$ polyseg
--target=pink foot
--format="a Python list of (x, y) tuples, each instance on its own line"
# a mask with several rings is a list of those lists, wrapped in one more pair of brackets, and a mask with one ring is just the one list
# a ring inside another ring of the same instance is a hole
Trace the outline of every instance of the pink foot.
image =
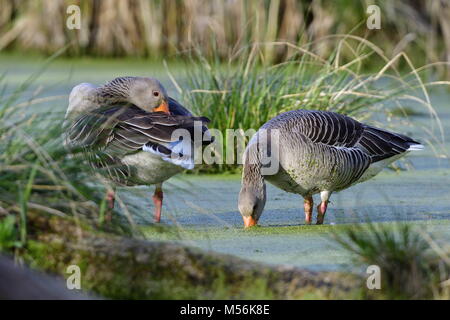
[(311, 196), (309, 197), (304, 199), (304, 206), (305, 220), (305, 224), (310, 225), (312, 221), (313, 202), (313, 198)]
[(108, 204), (107, 210), (106, 211), (105, 220), (109, 222), (112, 220), (112, 210), (114, 209), (115, 203), (115, 192), (112, 190), (108, 190), (106, 194), (106, 200)]
[(317, 207), (317, 212), (318, 212), (317, 216), (317, 220), (316, 224), (319, 225), (323, 224), (324, 220), (324, 218), (327, 208), (327, 201), (322, 201)]
[(155, 205), (154, 220), (157, 223), (159, 223), (161, 218), (161, 213), (163, 197), (163, 192), (162, 190), (157, 188), (152, 198), (153, 198), (154, 205)]

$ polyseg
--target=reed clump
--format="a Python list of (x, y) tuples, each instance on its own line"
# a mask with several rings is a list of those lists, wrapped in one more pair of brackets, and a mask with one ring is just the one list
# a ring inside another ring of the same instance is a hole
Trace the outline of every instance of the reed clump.
[[(61, 217), (73, 217), (78, 221), (82, 220), (98, 227), (102, 227), (105, 213), (104, 187), (98, 178), (92, 176), (90, 168), (83, 162), (82, 158), (73, 154), (69, 155), (64, 146), (62, 124), (64, 116), (59, 112), (36, 112), (30, 111), (38, 104), (44, 102), (51, 104), (55, 102), (52, 97), (40, 98), (33, 94), (29, 96), (31, 85), (43, 70), (31, 75), (29, 79), (14, 89), (6, 86), (4, 79), (0, 79), (0, 219), (2, 223), (0, 227), (0, 239), (11, 249), (24, 247), (28, 237), (27, 222), (29, 213), (41, 213)], [(128, 232), (127, 228), (113, 226), (111, 230), (117, 231), (122, 230)]]
[(406, 223), (399, 223), (392, 225), (369, 223), (365, 225), (355, 225), (347, 227), (342, 232), (334, 233), (334, 237), (342, 247), (352, 253), (356, 264), (365, 267), (372, 265), (379, 267), (380, 273), (380, 290), (366, 291), (367, 297), (372, 298), (403, 299), (448, 299), (450, 294), (450, 251), (448, 246), (435, 240), (428, 234)]
[[(300, 46), (311, 43), (311, 51), (322, 56), (327, 55), (335, 49), (333, 41), (315, 41), (327, 37), (331, 39), (336, 35), (349, 33), (366, 38), (393, 55), (406, 50), (417, 64), (423, 64), (450, 60), (450, 4), (446, 1), (415, 1), (409, 0), (393, 1), (339, 0), (335, 1), (257, 0), (244, 1), (200, 0), (164, 1), (132, 0), (128, 1), (112, 0), (79, 0), (75, 1), (61, 0), (2, 0), (0, 4), (0, 49), (30, 49), (40, 52), (51, 53), (65, 45), (72, 44), (66, 54), (75, 55), (167, 57), (197, 47), (201, 49), (203, 55), (213, 57), (218, 53), (221, 58), (228, 59), (235, 48), (253, 42), (287, 41)], [(81, 29), (69, 30), (66, 26), (67, 6), (77, 4), (81, 10)], [(381, 29), (369, 30), (365, 24), (368, 17), (367, 8), (370, 4), (379, 5), (381, 12)], [(292, 51), (287, 47), (266, 47), (266, 59), (273, 62), (283, 61)], [(443, 65), (440, 71), (448, 72)]]

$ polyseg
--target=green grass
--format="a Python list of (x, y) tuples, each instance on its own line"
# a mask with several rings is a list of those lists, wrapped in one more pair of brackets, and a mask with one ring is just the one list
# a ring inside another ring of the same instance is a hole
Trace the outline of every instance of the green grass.
[[(450, 292), (450, 286), (446, 283), (450, 278), (450, 249), (432, 238), (429, 234), (423, 232), (409, 224), (403, 223), (398, 223), (391, 225), (369, 223), (363, 226), (359, 225), (349, 226), (340, 233), (334, 232), (334, 238), (342, 247), (353, 254), (355, 263), (362, 266), (375, 265), (379, 266), (381, 271), (381, 297), (392, 299), (448, 299)], [(374, 297), (380, 297), (377, 293), (373, 293)]]
[[(83, 38), (74, 31), (66, 30), (66, 15), (64, 11), (50, 5), (51, 0), (24, 0), (19, 2), (12, 0), (2, 0), (4, 14), (0, 18), (0, 33), (8, 35), (2, 38), (3, 50), (23, 50), (47, 54), (62, 45), (71, 44), (65, 54), (72, 57), (91, 55), (115, 57), (119, 56), (138, 57), (174, 57), (176, 52), (189, 50), (194, 43), (200, 47), (204, 55), (215, 59), (218, 51), (221, 60), (234, 55), (236, 47), (243, 43), (257, 42), (268, 42), (284, 39), (300, 46), (312, 41), (312, 50), (327, 57), (336, 45), (332, 38), (337, 34), (353, 34), (367, 38), (374, 43), (381, 45), (389, 52), (406, 51), (422, 63), (436, 62), (449, 54), (449, 48), (447, 40), (450, 28), (447, 23), (449, 16), (446, 1), (385, 1), (381, 0), (291, 1), (278, 0), (270, 1), (241, 1), (231, 4), (225, 1), (191, 1), (180, 0), (169, 5), (162, 1), (137, 1), (116, 6), (112, 4), (102, 4), (103, 9), (94, 10), (94, 2), (86, 0), (77, 1), (82, 11), (90, 13), (83, 16)], [(368, 16), (366, 10), (369, 4), (377, 4), (381, 10), (381, 30), (368, 30), (366, 23)], [(290, 53), (290, 49), (266, 47), (263, 51), (266, 61), (283, 61)], [(350, 46), (343, 51), (344, 57), (351, 57), (354, 49)], [(46, 24), (49, 13), (56, 17), (51, 24)], [(373, 60), (367, 59), (364, 63), (371, 65)], [(441, 64), (440, 69), (445, 72), (446, 66)]]
[(5, 251), (10, 251), (21, 246), (21, 242), (17, 240), (20, 238), (17, 234), (16, 221), (15, 216), (9, 215), (0, 220), (0, 252)]

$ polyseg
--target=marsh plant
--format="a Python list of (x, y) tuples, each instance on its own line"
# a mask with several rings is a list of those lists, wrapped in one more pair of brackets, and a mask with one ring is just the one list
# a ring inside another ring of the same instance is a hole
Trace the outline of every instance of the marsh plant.
[(5, 251), (10, 251), (17, 247), (20, 247), (21, 243), (18, 240), (17, 230), (15, 227), (16, 222), (15, 220), (15, 216), (9, 215), (0, 219), (0, 252)]
[(62, 142), (62, 123), (63, 115), (58, 112), (35, 112), (33, 108), (40, 103), (55, 103), (53, 97), (41, 98), (30, 93), (31, 85), (44, 70), (40, 70), (26, 81), (15, 88), (8, 88), (3, 82), (0, 98), (0, 211), (2, 247), (20, 246), (14, 241), (19, 241), (20, 245), (24, 245), (27, 240), (27, 218), (30, 213), (41, 213), (63, 217), (70, 217), (90, 221), (94, 224), (102, 224), (105, 208), (103, 194), (105, 187), (93, 176), (89, 167), (84, 164), (81, 158), (73, 155), (69, 156)]
[(353, 254), (355, 264), (360, 266), (377, 265), (381, 271), (381, 296), (375, 291), (366, 291), (367, 297), (372, 298), (405, 299), (448, 299), (449, 295), (450, 263), (450, 250), (437, 242), (426, 233), (421, 231), (409, 224), (403, 223), (397, 223), (393, 225), (366, 223), (368, 224), (348, 226), (341, 232), (333, 234), (336, 241), (345, 249)]
[[(395, 1), (339, 0), (333, 1), (315, 0), (311, 1), (281, 0), (266, 1), (262, 0), (209, 0), (150, 1), (146, 0), (120, 1), (12, 0), (2, 0), (0, 4), (0, 49), (32, 50), (47, 53), (66, 45), (72, 43), (66, 54), (72, 55), (125, 56), (136, 56), (163, 57), (172, 56), (181, 51), (190, 50), (194, 44), (199, 46), (205, 56), (226, 59), (233, 55), (235, 48), (251, 42), (269, 42), (283, 40), (302, 47), (309, 42), (311, 51), (324, 57), (332, 53), (335, 47), (334, 36), (351, 33), (384, 47), (391, 56), (406, 50), (418, 64), (433, 63), (448, 59), (450, 51), (449, 34), (450, 7), (448, 1), (423, 1), (401, 0)], [(281, 47), (265, 47), (265, 58), (271, 62), (284, 61), (292, 49)], [(370, 14), (370, 5), (379, 6), (381, 15), (381, 30), (369, 30), (366, 24)], [(75, 4), (80, 8), (81, 22), (80, 29), (71, 29), (66, 26), (73, 14), (71, 7)], [(353, 55), (350, 49), (342, 53), (349, 58)], [(446, 65), (440, 65), (440, 70), (445, 73)], [(372, 65), (371, 60), (364, 60), (366, 64)], [(324, 38), (328, 40), (317, 41)]]

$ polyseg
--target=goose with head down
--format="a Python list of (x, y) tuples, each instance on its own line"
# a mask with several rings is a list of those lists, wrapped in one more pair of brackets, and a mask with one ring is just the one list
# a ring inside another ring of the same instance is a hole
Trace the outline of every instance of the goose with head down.
[[(347, 116), (331, 112), (304, 110), (295, 110), (281, 114), (264, 124), (249, 142), (244, 154), (244, 165), (238, 206), (246, 228), (257, 224), (265, 205), (266, 199), (265, 180), (285, 191), (302, 195), (304, 199), (305, 224), (310, 224), (312, 219), (313, 205), (313, 195), (320, 193), (321, 202), (317, 207), (317, 224), (322, 224), (331, 194), (367, 180), (379, 173), (382, 169), (409, 152), (424, 148), (420, 143), (404, 135), (392, 132), (361, 123)], [(278, 169), (274, 174), (264, 174), (265, 161), (261, 160), (270, 153), (272, 161), (277, 161)], [(277, 132), (278, 141), (267, 141), (273, 129)]]
[[(66, 131), (65, 144), (72, 150), (80, 149), (92, 166), (115, 184), (128, 186), (141, 185), (156, 185), (153, 200), (155, 207), (154, 220), (160, 222), (163, 196), (162, 183), (184, 169), (192, 169), (194, 165), (194, 148), (199, 147), (198, 142), (194, 143), (194, 137), (201, 137), (200, 147), (203, 140), (207, 141), (211, 140), (206, 124), (210, 121), (203, 117), (195, 117), (177, 101), (169, 97), (165, 89), (157, 79), (142, 77), (119, 77), (98, 88), (86, 82), (74, 87), (70, 95), (65, 124)], [(114, 205), (114, 190), (109, 190), (107, 194), (110, 210)]]

